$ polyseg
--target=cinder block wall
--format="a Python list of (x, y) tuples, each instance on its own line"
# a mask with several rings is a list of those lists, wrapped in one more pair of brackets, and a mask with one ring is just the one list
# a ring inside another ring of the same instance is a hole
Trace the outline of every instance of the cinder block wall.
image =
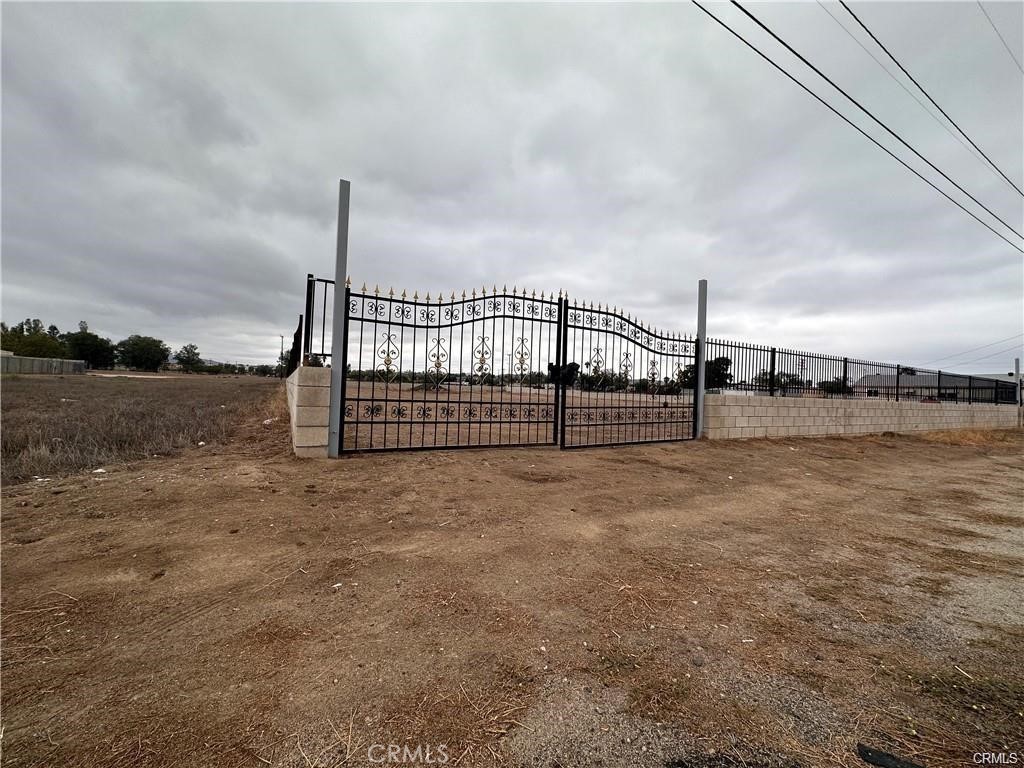
[(6, 354), (0, 357), (0, 373), (6, 374), (53, 375), (72, 375), (85, 373), (85, 361), (49, 358), (24, 357)]
[(818, 398), (792, 398), (730, 394), (707, 394), (705, 404), (705, 436), (712, 439), (767, 437), (843, 435), (878, 433), (886, 431), (905, 432), (967, 428), (999, 428), (1019, 426), (1019, 409), (1008, 405), (974, 405), (947, 403), (924, 403), (911, 401), (853, 400)]
[(290, 416), (293, 449), (296, 455), (302, 457), (326, 457), (328, 452), (330, 388), (331, 369), (327, 368), (307, 367), (303, 366), (296, 369), (286, 382), (288, 404)]

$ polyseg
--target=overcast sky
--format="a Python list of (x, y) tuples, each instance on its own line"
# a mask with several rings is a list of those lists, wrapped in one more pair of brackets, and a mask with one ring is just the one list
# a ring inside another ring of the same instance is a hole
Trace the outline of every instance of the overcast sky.
[[(542, 5), (6, 4), (2, 8), (2, 316), (9, 324), (30, 315), (67, 329), (82, 319), (114, 341), (134, 332), (159, 336), (175, 347), (194, 341), (207, 359), (271, 363), (302, 309), (305, 273), (332, 277), (338, 178), (352, 181), (350, 271), (354, 282), (432, 292), (512, 284), (618, 305), (665, 329), (693, 331), (697, 279), (710, 281), (709, 334), (794, 348), (919, 364), (1022, 333), (1023, 257), (835, 117), (691, 5)], [(976, 3), (853, 3), (855, 12), (1019, 187), (1022, 183), (1022, 74)], [(1023, 199), (929, 115), (817, 4), (750, 4), (751, 10), (867, 105), (931, 160), (1020, 231)], [(1008, 371), (1021, 336), (935, 365), (986, 371)], [(728, 5), (714, 10), (824, 94), (830, 89)], [(1024, 59), (1024, 4), (987, 2), (986, 9), (1019, 60)], [(826, 8), (895, 71), (838, 3)]]

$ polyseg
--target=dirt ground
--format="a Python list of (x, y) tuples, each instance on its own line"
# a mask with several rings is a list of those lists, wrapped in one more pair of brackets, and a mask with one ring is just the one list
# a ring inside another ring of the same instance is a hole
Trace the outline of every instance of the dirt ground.
[(265, 426), (255, 419), (229, 444), (56, 480), (6, 487), (3, 492), (2, 758), (10, 766), (309, 766), (382, 764), (392, 743), (449, 765), (572, 766), (858, 766), (857, 742), (930, 766), (971, 765), (974, 752), (1024, 751), (1024, 435), (1017, 431), (968, 436), (705, 442), (559, 452), (552, 448), (365, 454), (335, 461), (301, 461), (290, 457), (285, 419)]

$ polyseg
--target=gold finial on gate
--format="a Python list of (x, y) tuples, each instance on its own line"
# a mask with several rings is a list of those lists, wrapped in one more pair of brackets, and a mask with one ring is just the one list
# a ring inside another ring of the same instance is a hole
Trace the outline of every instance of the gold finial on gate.
[(379, 286), (378, 284), (375, 284), (375, 288), (374, 291), (375, 295), (379, 295), (380, 291)]
[(402, 299), (405, 300), (407, 296), (406, 291), (403, 289), (401, 296)]
[(543, 300), (544, 300), (544, 292), (542, 291), (540, 295), (540, 299)]
[[(439, 303), (443, 301), (443, 292), (439, 291), (437, 295), (437, 300)], [(453, 297), (454, 299), (454, 294)]]
[(461, 295), (462, 299), (466, 299), (466, 293), (464, 289), (463, 288)]
[(414, 289), (413, 299), (414, 301), (418, 301), (419, 297), (418, 296), (418, 291), (415, 291)]
[(430, 302), (431, 300), (430, 296), (429, 291), (428, 291), (425, 296), (425, 300), (426, 302)]
[[(531, 293), (531, 298), (536, 298), (537, 295), (535, 290), (532, 290)], [(524, 296), (525, 294), (525, 288), (524, 290)]]
[(496, 285), (493, 285), (492, 283), (492, 294), (495, 294), (496, 296), (497, 292)]
[(389, 287), (389, 298), (394, 298), (394, 292), (393, 287)]
[(347, 288), (351, 288), (352, 282), (351, 283), (351, 278), (349, 275), (347, 278), (346, 276), (346, 280), (345, 284)]
[(452, 291), (451, 294), (451, 301), (454, 302), (456, 298), (454, 291)]
[(473, 289), (471, 289), (471, 296), (474, 300), (476, 297), (476, 292), (475, 288)]
[(362, 285), (362, 289), (360, 290), (364, 293), (368, 292), (367, 291), (367, 286), (365, 282)]

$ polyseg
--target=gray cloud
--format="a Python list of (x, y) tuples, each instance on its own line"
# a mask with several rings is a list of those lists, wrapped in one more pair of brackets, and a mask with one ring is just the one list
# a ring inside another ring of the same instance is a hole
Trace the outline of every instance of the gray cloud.
[[(513, 284), (617, 304), (662, 327), (692, 330), (697, 278), (711, 280), (711, 333), (821, 351), (918, 363), (1021, 332), (1024, 277), (1020, 255), (882, 154), (689, 5), (624, 6), (470, 5), (7, 4), (3, 8), (3, 318), (10, 323), (30, 314), (69, 328), (82, 318), (104, 334), (153, 333), (176, 345), (196, 341), (206, 356), (229, 360), (270, 361), (301, 310), (304, 273), (332, 274), (337, 178), (352, 180), (351, 271), (354, 281), (434, 292)], [(887, 3), (854, 8), (986, 151), (1020, 183), (1024, 163), (1021, 78), (982, 14), (971, 4)], [(758, 4), (752, 9), (1009, 222), (1022, 224), (1021, 198), (932, 120), (815, 4)], [(1011, 45), (1023, 48), (1021, 4), (987, 5)], [(714, 10), (803, 76), (799, 66), (727, 6)], [(862, 117), (855, 121), (896, 148)]]

